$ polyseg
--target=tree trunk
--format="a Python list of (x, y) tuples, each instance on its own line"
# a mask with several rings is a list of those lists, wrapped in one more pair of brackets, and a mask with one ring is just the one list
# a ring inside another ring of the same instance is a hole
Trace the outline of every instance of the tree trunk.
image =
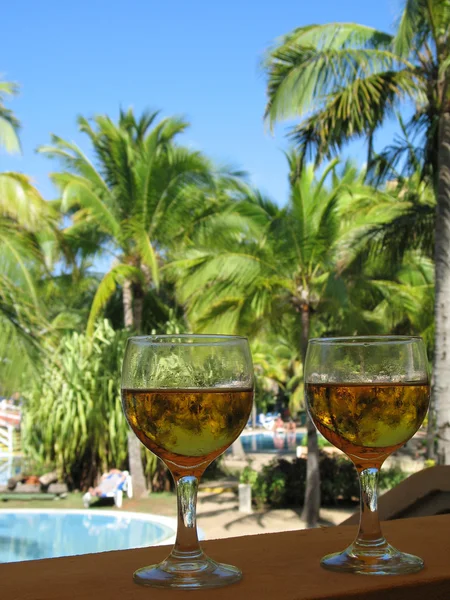
[[(307, 467), (306, 486), (302, 519), (305, 521), (308, 528), (316, 527), (318, 522), (321, 502), (320, 489), (319, 454), (317, 431), (308, 413), (307, 415), (307, 446), (308, 450), (307, 459)], [(307, 346), (309, 337), (310, 311), (308, 304), (303, 304), (301, 309), (302, 325), (301, 354), (303, 368), (305, 367)]]
[[(434, 399), (432, 395), (430, 403), (428, 414), (427, 435), (427, 460), (436, 460), (436, 413), (434, 405)], [(432, 377), (432, 390), (434, 387), (434, 377)]]
[[(142, 461), (141, 450), (141, 443), (133, 432), (129, 431), (127, 440), (128, 442), (128, 457), (130, 474), (132, 478), (133, 494), (136, 498), (140, 498), (146, 494), (147, 488)], [(135, 329), (135, 325), (133, 311), (133, 285), (131, 281), (125, 280), (123, 286), (123, 298), (124, 320), (125, 327)]]
[(133, 310), (132, 303), (133, 305), (132, 288), (132, 282), (126, 279), (123, 284), (123, 288), (122, 292), (123, 296), (124, 323), (126, 328), (133, 328), (134, 322), (133, 314)]
[(143, 308), (144, 298), (144, 291), (140, 283), (136, 283), (133, 285), (133, 289), (134, 309), (133, 313), (134, 319), (134, 327), (137, 332), (142, 333)]
[(141, 450), (141, 443), (134, 433), (131, 430), (128, 434), (128, 456), (130, 473), (132, 478), (133, 494), (134, 498), (143, 498), (147, 493), (147, 486), (143, 468)]
[(450, 113), (446, 107), (440, 117), (439, 128), (439, 139), (437, 207), (435, 239), (435, 345), (433, 379), (433, 400), (436, 413), (437, 435), (437, 458), (439, 464), (450, 465)]

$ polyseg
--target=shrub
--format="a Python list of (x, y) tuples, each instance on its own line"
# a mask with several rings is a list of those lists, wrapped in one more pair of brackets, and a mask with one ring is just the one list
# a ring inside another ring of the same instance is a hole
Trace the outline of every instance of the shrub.
[(379, 478), (379, 489), (383, 491), (388, 490), (397, 485), (406, 478), (408, 474), (404, 472), (398, 467), (391, 467), (393, 468), (381, 470)]
[(124, 467), (127, 456), (127, 426), (122, 410), (120, 392), (120, 370), (126, 336), (121, 333), (116, 333), (105, 320), (98, 325), (93, 336), (88, 338), (83, 332), (64, 335), (56, 352), (47, 352), (39, 375), (25, 392), (22, 440), (25, 454), (38, 463), (54, 463), (62, 477), (75, 488), (93, 483), (99, 471), (103, 471), (112, 466), (119, 468)]
[[(321, 449), (325, 447), (332, 447), (332, 444), (325, 438), (321, 435), (318, 435), (318, 445), (319, 449)], [(307, 435), (304, 435), (304, 436), (301, 441), (301, 446), (303, 447), (307, 447), (308, 439)]]
[[(25, 455), (33, 465), (36, 472), (43, 470), (45, 465), (55, 465), (60, 477), (73, 488), (84, 488), (94, 483), (98, 475), (112, 467), (127, 468), (127, 436), (129, 429), (123, 414), (120, 391), (120, 374), (125, 342), (129, 333), (125, 331), (115, 332), (106, 320), (98, 324), (91, 338), (83, 333), (72, 333), (64, 335), (56, 351), (47, 350), (37, 377), (31, 380), (24, 394), (22, 433), (22, 443)], [(144, 465), (149, 481), (157, 472), (157, 459), (151, 452), (145, 451)]]
[[(264, 467), (259, 474), (248, 466), (241, 474), (241, 482), (251, 483), (253, 499), (257, 506), (268, 505), (274, 508), (284, 506), (298, 506), (303, 503), (306, 483), (306, 458), (297, 458), (292, 461), (277, 459)], [(352, 463), (344, 457), (321, 453), (319, 463), (321, 482), (321, 500), (323, 506), (334, 506), (340, 503), (353, 503), (359, 499), (359, 483), (356, 471)], [(381, 471), (380, 480), (380, 489), (386, 490), (396, 485), (405, 478), (406, 474), (397, 468)]]
[(257, 471), (256, 471), (250, 467), (252, 466), (247, 466), (241, 471), (239, 482), (245, 484), (250, 484), (253, 486), (256, 482), (258, 475)]

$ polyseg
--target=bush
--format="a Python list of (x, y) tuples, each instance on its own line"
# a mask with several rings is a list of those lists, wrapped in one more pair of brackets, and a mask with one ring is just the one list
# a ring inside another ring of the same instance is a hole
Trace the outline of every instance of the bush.
[(249, 466), (246, 466), (241, 472), (239, 481), (243, 484), (248, 484), (255, 485), (256, 482), (258, 477), (258, 473), (253, 469)]
[[(127, 331), (115, 332), (105, 319), (98, 323), (93, 335), (89, 337), (83, 333), (70, 333), (63, 336), (56, 351), (47, 350), (36, 377), (30, 380), (24, 392), (22, 443), (25, 455), (36, 473), (47, 470), (50, 464), (57, 469), (60, 478), (68, 483), (71, 488), (82, 489), (94, 484), (98, 475), (112, 467), (127, 468), (127, 437), (129, 429), (122, 408), (120, 389), (120, 373)], [(158, 465), (155, 455), (146, 449), (144, 453), (145, 471), (150, 482), (156, 477), (155, 486), (165, 488), (167, 477), (166, 468)]]
[(381, 470), (379, 478), (379, 489), (382, 491), (386, 491), (397, 485), (405, 479), (409, 475), (404, 472), (398, 467), (393, 467), (389, 469)]
[[(332, 447), (332, 444), (325, 438), (321, 435), (318, 435), (318, 445), (319, 449), (323, 449), (325, 447)], [(307, 447), (308, 440), (308, 436), (306, 435), (305, 434), (301, 441), (301, 446), (303, 447)]]
[[(241, 475), (241, 482), (252, 484), (252, 494), (254, 502), (257, 506), (268, 505), (275, 508), (287, 506), (298, 506), (303, 503), (306, 484), (306, 458), (297, 458), (292, 461), (277, 459), (263, 467), (262, 471), (258, 473), (249, 467), (245, 468)], [(323, 506), (335, 506), (341, 503), (353, 503), (359, 499), (359, 483), (356, 471), (352, 463), (347, 458), (321, 453), (319, 463), (321, 482), (321, 502)], [(393, 468), (381, 471), (380, 480), (380, 489), (386, 490), (400, 483), (406, 476), (399, 468)]]

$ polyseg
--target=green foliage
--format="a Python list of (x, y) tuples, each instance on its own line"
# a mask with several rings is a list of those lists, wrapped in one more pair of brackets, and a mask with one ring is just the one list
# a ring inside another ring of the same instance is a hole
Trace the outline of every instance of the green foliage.
[(389, 469), (381, 469), (379, 477), (379, 489), (382, 491), (386, 491), (396, 486), (409, 476), (398, 467), (393, 467)]
[(176, 138), (189, 126), (185, 121), (175, 118), (162, 119), (157, 123), (158, 113), (144, 113), (138, 120), (131, 111), (121, 112), (117, 125), (108, 116), (97, 116), (91, 122), (81, 116), (78, 121), (80, 131), (88, 136), (96, 158), (94, 166), (78, 146), (52, 135), (52, 145), (40, 147), (40, 151), (59, 160), (63, 170), (52, 175), (53, 180), (62, 193), (61, 209), (72, 221), (64, 234), (81, 248), (86, 247), (85, 238), (89, 240), (89, 249), (93, 255), (106, 245), (116, 258), (110, 272), (106, 273), (99, 285), (92, 303), (88, 326), (90, 334), (98, 316), (105, 308), (117, 289), (126, 282), (131, 283), (131, 294), (134, 304), (131, 321), (124, 324), (138, 331), (142, 329), (142, 300), (147, 292), (160, 290), (162, 275), (161, 270), (170, 249), (186, 240), (193, 227), (207, 215), (215, 204), (216, 186), (227, 177), (234, 178), (234, 174), (216, 173), (210, 161), (202, 154), (179, 145)]
[(254, 486), (256, 482), (258, 477), (258, 473), (252, 467), (248, 465), (241, 471), (239, 481), (244, 484), (249, 484), (253, 486)]
[[(262, 471), (258, 473), (249, 467), (245, 468), (241, 475), (241, 482), (252, 484), (252, 498), (256, 505), (260, 507), (267, 505), (274, 508), (300, 505), (303, 503), (306, 483), (306, 460), (302, 458), (291, 461), (283, 459), (277, 459), (263, 467)], [(352, 463), (343, 457), (331, 456), (321, 452), (319, 464), (321, 483), (322, 506), (335, 506), (339, 504), (353, 504), (359, 497), (359, 486), (357, 474)], [(380, 490), (387, 490), (401, 482), (407, 475), (398, 468), (382, 469), (380, 475)]]
[[(293, 182), (289, 206), (281, 208), (250, 190), (245, 190), (233, 208), (233, 214), (241, 217), (241, 234), (237, 235), (233, 229), (226, 235), (205, 240), (193, 238), (193, 248), (173, 263), (171, 269), (179, 300), (187, 306), (188, 319), (198, 332), (247, 333), (251, 335), (268, 330), (271, 323), (276, 322), (276, 330), (281, 333), (288, 332), (284, 339), (298, 355), (301, 335), (300, 328), (300, 308), (305, 305), (317, 308), (332, 281), (339, 278), (334, 270), (335, 247), (338, 235), (338, 219), (336, 205), (340, 190), (339, 185), (328, 187), (325, 173), (320, 179), (311, 167), (296, 175), (295, 155), (289, 157)], [(331, 163), (326, 172), (331, 173), (337, 164)], [(279, 326), (284, 319), (284, 327)]]
[(12, 111), (4, 106), (4, 102), (5, 96), (15, 96), (18, 92), (18, 87), (15, 83), (4, 81), (0, 81), (0, 148), (4, 148), (7, 152), (12, 153), (20, 152), (20, 143), (18, 135), (20, 124)]
[[(272, 124), (287, 117), (298, 116), (301, 122), (291, 130), (302, 165), (307, 157), (314, 157), (316, 164), (339, 154), (345, 143), (356, 138), (365, 138), (368, 149), (368, 177), (378, 185), (383, 182), (396, 187), (397, 202), (384, 202), (383, 215), (376, 215), (373, 224), (367, 217), (374, 210), (367, 204), (363, 209), (367, 225), (355, 233), (349, 244), (361, 270), (361, 254), (378, 255), (378, 267), (382, 252), (385, 265), (400, 266), (405, 253), (419, 251), (429, 257), (433, 256), (436, 207), (433, 196), (437, 191), (439, 172), (439, 123), (446, 106), (450, 59), (449, 43), (450, 13), (447, 2), (406, 0), (394, 37), (359, 24), (333, 23), (298, 28), (282, 38), (268, 53), (266, 60), (269, 98), (265, 115)], [(400, 333), (405, 325), (399, 315), (398, 306), (393, 308), (397, 315), (385, 309), (392, 298), (420, 308), (419, 313), (426, 316), (433, 301), (431, 288), (419, 290), (419, 298), (396, 282), (390, 294), (382, 281), (378, 289), (369, 291), (375, 298), (385, 294), (384, 306), (375, 317), (374, 325), (384, 323), (387, 331)], [(391, 144), (378, 153), (374, 150), (374, 137), (379, 127), (393, 115), (397, 115), (401, 132)], [(433, 335), (432, 322), (415, 324), (416, 316), (411, 315), (413, 329), (424, 334), (431, 348)], [(399, 109), (405, 101), (415, 109), (407, 122), (400, 115)]]
[(22, 444), (25, 454), (38, 463), (54, 464), (63, 478), (74, 488), (81, 488), (94, 482), (98, 474), (112, 467), (121, 468), (126, 466), (128, 429), (122, 409), (120, 393), (120, 372), (125, 340), (123, 332), (114, 332), (105, 320), (98, 324), (91, 339), (80, 333), (65, 334), (56, 350), (48, 347), (38, 376), (31, 380), (24, 392), (24, 411)]
[[(320, 435), (318, 437), (318, 443), (319, 449), (322, 449), (326, 447), (332, 447), (332, 445), (327, 439)], [(303, 447), (307, 447), (308, 439), (308, 438), (307, 434), (305, 434), (301, 441), (301, 446)]]
[(437, 119), (445, 103), (443, 96), (445, 90), (436, 74), (444, 75), (449, 65), (448, 36), (450, 15), (445, 2), (433, 0), (427, 3), (407, 0), (395, 37), (359, 24), (337, 23), (300, 27), (282, 38), (268, 53), (266, 60), (268, 79), (268, 102), (265, 115), (272, 123), (289, 117), (298, 116), (303, 120), (291, 131), (303, 161), (307, 156), (314, 156), (318, 162), (337, 154), (348, 140), (362, 137), (368, 140), (369, 162), (375, 157), (373, 143), (375, 132), (397, 109), (403, 101), (412, 101), (416, 111), (403, 129), (404, 136), (381, 154), (381, 164), (395, 166), (402, 163), (407, 170), (417, 168), (417, 156), (425, 173), (436, 175), (438, 134)]
[(20, 390), (24, 379), (30, 376), (40, 356), (40, 342), (43, 335), (51, 336), (51, 326), (48, 321), (46, 308), (38, 292), (42, 274), (47, 272), (51, 262), (49, 255), (56, 238), (57, 213), (43, 199), (26, 176), (15, 173), (0, 173), (0, 393), (7, 394)]

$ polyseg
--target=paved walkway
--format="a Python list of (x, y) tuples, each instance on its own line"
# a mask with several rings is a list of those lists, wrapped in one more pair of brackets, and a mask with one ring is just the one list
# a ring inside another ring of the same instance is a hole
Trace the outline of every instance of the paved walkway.
[[(205, 492), (200, 492), (198, 496), (197, 514), (198, 518), (198, 525), (202, 530), (206, 539), (214, 539), (247, 535), (304, 529), (305, 525), (299, 515), (299, 511), (292, 509), (283, 509), (256, 511), (249, 515), (238, 512), (238, 497), (232, 492), (213, 493)], [(321, 509), (321, 526), (330, 526), (338, 524), (353, 514), (354, 510), (350, 509)]]

